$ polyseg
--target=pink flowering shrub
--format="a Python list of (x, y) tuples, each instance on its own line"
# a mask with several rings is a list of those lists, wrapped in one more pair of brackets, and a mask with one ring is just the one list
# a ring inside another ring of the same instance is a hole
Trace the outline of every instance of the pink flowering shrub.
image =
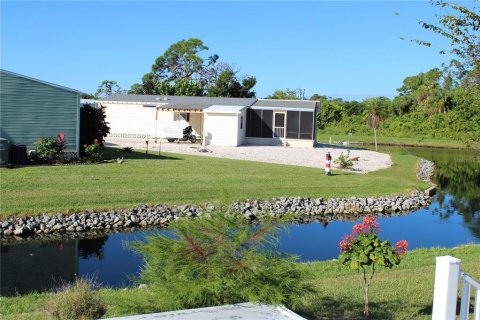
[(375, 272), (375, 265), (390, 268), (399, 264), (401, 260), (401, 255), (405, 254), (408, 248), (408, 242), (404, 240), (397, 242), (393, 247), (388, 240), (381, 240), (378, 236), (379, 226), (375, 218), (370, 216), (365, 218), (361, 224), (355, 224), (352, 229), (352, 234), (345, 235), (339, 244), (340, 251), (339, 262), (344, 266), (348, 266), (352, 269), (358, 271), (364, 288), (364, 315), (368, 318), (368, 288)]

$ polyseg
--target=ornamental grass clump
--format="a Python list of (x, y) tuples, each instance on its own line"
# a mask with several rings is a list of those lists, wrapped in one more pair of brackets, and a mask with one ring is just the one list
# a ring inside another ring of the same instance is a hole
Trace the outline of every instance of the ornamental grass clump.
[(101, 318), (106, 312), (106, 308), (104, 303), (97, 295), (93, 288), (94, 287), (92, 280), (78, 279), (73, 284), (67, 285), (60, 291), (53, 294), (44, 306), (45, 313), (52, 319), (62, 320), (65, 319), (79, 319), (84, 320)]
[(338, 165), (340, 169), (351, 169), (353, 166), (353, 161), (349, 156), (349, 151), (347, 151), (347, 155), (345, 156), (342, 151), (341, 153), (335, 161), (334, 159), (334, 163)]
[(132, 243), (133, 248), (142, 255), (145, 261), (139, 280), (154, 291), (162, 308), (168, 310), (211, 306), (238, 303), (247, 301), (274, 304), (284, 304), (292, 308), (300, 305), (304, 296), (312, 292), (305, 273), (298, 268), (295, 263), (297, 257), (280, 253), (276, 248), (277, 236), (280, 226), (274, 221), (263, 221), (253, 225), (242, 218), (217, 213), (207, 217), (188, 219), (180, 219), (172, 223), (169, 230), (147, 238), (145, 242)]
[(397, 242), (395, 246), (391, 246), (388, 240), (382, 240), (378, 237), (379, 227), (375, 217), (366, 217), (361, 224), (355, 224), (352, 229), (352, 234), (345, 235), (339, 244), (340, 250), (339, 261), (341, 265), (349, 267), (358, 272), (364, 291), (364, 315), (367, 319), (369, 314), (368, 305), (368, 290), (374, 275), (376, 266), (391, 268), (401, 262), (401, 256), (408, 250), (408, 242), (404, 240)]

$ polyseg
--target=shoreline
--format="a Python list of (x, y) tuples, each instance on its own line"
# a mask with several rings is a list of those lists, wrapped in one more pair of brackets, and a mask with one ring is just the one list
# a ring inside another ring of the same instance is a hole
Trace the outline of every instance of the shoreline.
[(12, 219), (0, 220), (0, 242), (21, 242), (35, 240), (53, 240), (83, 238), (113, 233), (132, 232), (162, 228), (167, 226), (170, 222), (179, 218), (204, 216), (215, 211), (228, 211), (251, 221), (259, 220), (267, 216), (280, 217), (291, 214), (295, 217), (294, 222), (305, 223), (314, 221), (327, 222), (334, 220), (354, 220), (367, 215), (373, 215), (380, 217), (408, 214), (420, 208), (428, 206), (432, 201), (432, 195), (427, 192), (414, 191), (407, 195), (359, 198), (355, 197), (347, 198), (304, 198), (300, 197), (286, 198), (275, 198), (267, 201), (249, 200), (233, 203), (228, 209), (224, 206), (206, 205), (201, 207), (186, 205), (170, 207), (159, 205), (154, 206), (140, 205), (127, 210), (115, 210), (100, 212), (86, 210), (68, 215), (63, 214), (26, 217)]
[(194, 206), (188, 205), (170, 206), (160, 205), (148, 206), (144, 204), (125, 210), (114, 210), (99, 212), (86, 210), (68, 215), (61, 213), (54, 215), (37, 215), (0, 220), (0, 242), (10, 242), (30, 240), (55, 240), (67, 238), (86, 238), (90, 236), (99, 236), (103, 234), (138, 231), (165, 227), (171, 221), (185, 217), (196, 217), (208, 214), (215, 211), (228, 211), (253, 221), (260, 219), (266, 216), (281, 217), (287, 214), (292, 214), (300, 221), (308, 222), (313, 221), (328, 221), (346, 215), (355, 219), (365, 215), (387, 216), (394, 214), (407, 214), (420, 208), (428, 206), (432, 201), (436, 188), (431, 181), (434, 171), (434, 163), (428, 160), (421, 159), (417, 164), (416, 174), (418, 178), (430, 184), (430, 188), (424, 191), (413, 191), (408, 195), (401, 195), (370, 197), (331, 198), (285, 197), (268, 200), (252, 200), (236, 201), (228, 207), (220, 205), (207, 204), (203, 206)]

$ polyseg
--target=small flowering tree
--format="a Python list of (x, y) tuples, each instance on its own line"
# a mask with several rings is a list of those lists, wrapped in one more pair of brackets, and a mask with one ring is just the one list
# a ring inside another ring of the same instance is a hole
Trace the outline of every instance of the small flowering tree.
[(367, 319), (369, 314), (368, 307), (368, 290), (372, 279), (374, 275), (376, 266), (391, 268), (401, 262), (401, 256), (408, 250), (408, 242), (404, 240), (397, 242), (396, 246), (391, 246), (388, 240), (383, 241), (378, 237), (379, 225), (374, 217), (366, 217), (361, 224), (355, 224), (352, 229), (352, 234), (345, 235), (339, 244), (340, 249), (339, 262), (344, 266), (348, 266), (359, 273), (364, 291), (364, 314)]

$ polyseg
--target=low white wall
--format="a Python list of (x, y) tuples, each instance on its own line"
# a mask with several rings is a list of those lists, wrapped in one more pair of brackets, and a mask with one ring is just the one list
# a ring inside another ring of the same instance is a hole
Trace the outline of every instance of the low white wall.
[(268, 138), (245, 137), (245, 143), (243, 144), (252, 145), (281, 145), (293, 147), (314, 147), (314, 143), (313, 140), (295, 139)]

